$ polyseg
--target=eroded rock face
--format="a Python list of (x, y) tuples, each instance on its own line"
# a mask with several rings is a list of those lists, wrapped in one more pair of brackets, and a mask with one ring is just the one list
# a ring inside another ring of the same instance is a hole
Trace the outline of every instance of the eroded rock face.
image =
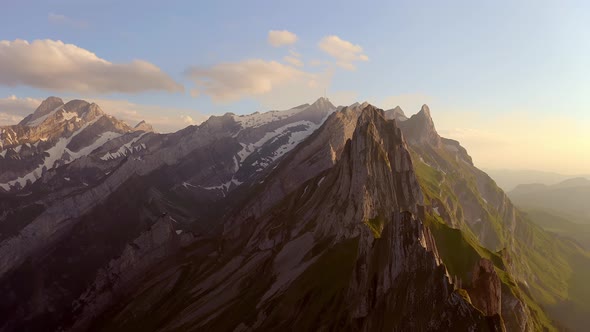
[(423, 105), (420, 111), (405, 121), (399, 123), (402, 128), (403, 128), (405, 136), (409, 143), (414, 144), (429, 144), (437, 147), (442, 145), (441, 139), (436, 130), (431, 116), (429, 107), (427, 105)]
[[(452, 183), (459, 191), (458, 204), (446, 196), (428, 202), (416, 176), (416, 162), (409, 150), (427, 145), (427, 149), (412, 153), (435, 156), (432, 166), (451, 176), (455, 161), (474, 169), (469, 157), (458, 143), (438, 137), (427, 106), (416, 116), (404, 121), (396, 110), (386, 113), (366, 103), (337, 109), (324, 98), (311, 105), (302, 105), (287, 111), (240, 116), (226, 114), (166, 136), (138, 129), (110, 139), (81, 158), (74, 155), (101, 134), (91, 123), (86, 133), (72, 140), (60, 166), (47, 170), (30, 188), (31, 196), (8, 195), (0, 204), (0, 284), (8, 295), (0, 314), (1, 328), (16, 329), (42, 325), (48, 329), (145, 330), (157, 326), (164, 330), (357, 330), (503, 330), (503, 320), (510, 329), (527, 330), (529, 311), (516, 296), (498, 286), (498, 277), (490, 261), (480, 261), (473, 273), (469, 297), (459, 292), (440, 256), (435, 239), (424, 218), (435, 213), (457, 227), (476, 225), (486, 206), (472, 191), (480, 190), (491, 205), (498, 203), (507, 219), (515, 212), (510, 203), (488, 186), (484, 175), (471, 182)], [(99, 111), (93, 105), (76, 100), (67, 107), (79, 118)], [(33, 292), (17, 288), (22, 276), (41, 275)], [(486, 244), (501, 241), (491, 226), (476, 234), (492, 234)], [(93, 122), (121, 130), (107, 115)], [(77, 279), (61, 275), (63, 270), (77, 269)], [(45, 110), (59, 100), (52, 100), (40, 112), (42, 117), (52, 112)], [(24, 221), (21, 225), (9, 222), (15, 214)], [(449, 154), (437, 160), (434, 148)], [(39, 252), (47, 254), (48, 260), (40, 259)], [(25, 145), (19, 153), (31, 153)], [(25, 323), (23, 313), (31, 313)]]
[(168, 217), (162, 217), (153, 225), (136, 239), (127, 245), (121, 256), (110, 261), (108, 265), (97, 273), (96, 279), (85, 292), (73, 304), (73, 315), (84, 318), (77, 320), (71, 330), (76, 331), (81, 331), (86, 329), (92, 320), (97, 318), (110, 304), (124, 297), (127, 292), (134, 287), (134, 282), (146, 271), (164, 259), (176, 253), (182, 248), (194, 240), (194, 236), (190, 233), (177, 231), (172, 220)]
[[(178, 281), (174, 275), (159, 282), (163, 287), (142, 287), (121, 310), (131, 318), (123, 324), (130, 328), (142, 328), (148, 316), (164, 330), (191, 328), (206, 330), (337, 330), (363, 331), (386, 330), (477, 330), (495, 328), (501, 329), (501, 321), (485, 316), (455, 292), (438, 255), (435, 242), (429, 231), (415, 215), (422, 200), (422, 194), (413, 171), (412, 162), (399, 128), (384, 119), (383, 112), (365, 104), (359, 116), (352, 136), (333, 165), (299, 185), (269, 207), (249, 216), (231, 215), (223, 235), (222, 244), (194, 269), (179, 267), (191, 282)], [(96, 323), (95, 329), (119, 329), (122, 323), (115, 317), (108, 317)], [(165, 309), (174, 303), (185, 303), (161, 315), (140, 299), (148, 297)], [(281, 164), (264, 180), (272, 183), (290, 164)], [(311, 151), (302, 147), (293, 151), (293, 161)], [(161, 289), (177, 289), (175, 299), (168, 298)], [(327, 128), (328, 122), (315, 135), (310, 142)], [(264, 194), (251, 199), (268, 199)]]
[(111, 116), (105, 114), (98, 105), (80, 100), (73, 100), (65, 104), (60, 98), (50, 97), (42, 103), (34, 113), (28, 116), (17, 125), (0, 127), (0, 191), (11, 192), (20, 191), (42, 178), (48, 171), (71, 162), (79, 158), (87, 156), (94, 150), (111, 140), (122, 136), (133, 131), (128, 125)]
[[(192, 126), (173, 134), (161, 135), (137, 129), (102, 141), (86, 155), (76, 155), (88, 149), (86, 142), (106, 137), (100, 129), (115, 132), (122, 128), (113, 118), (104, 114), (87, 122), (84, 130), (69, 136), (63, 145), (67, 152), (53, 168), (45, 169), (35, 183), (28, 183), (24, 195), (17, 192), (23, 188), (11, 188), (18, 193), (8, 192), (0, 202), (0, 284), (7, 289), (14, 289), (23, 274), (41, 274), (42, 287), (36, 288), (36, 292), (53, 295), (45, 297), (43, 306), (36, 306), (33, 293), (18, 289), (2, 309), (2, 320), (16, 329), (44, 326), (51, 330), (68, 311), (72, 300), (79, 297), (95, 279), (95, 274), (113, 259), (123, 254), (124, 248), (152, 225), (160, 214), (167, 212), (184, 242), (190, 242), (189, 230), (201, 235), (213, 236), (219, 226), (219, 216), (240, 200), (235, 198), (234, 191), (243, 181), (249, 184), (260, 178), (279, 160), (315, 129), (335, 108), (327, 100), (319, 102), (282, 113), (262, 114), (251, 117), (255, 123), (251, 125), (239, 121), (231, 114), (211, 118), (200, 126)], [(70, 121), (80, 124), (85, 116), (99, 116), (99, 109), (96, 105), (74, 100), (49, 114), (59, 120), (65, 112)], [(75, 261), (86, 262), (73, 279), (66, 280), (59, 274), (46, 271), (68, 270)], [(38, 260), (40, 251), (50, 256), (52, 264), (39, 263), (31, 271), (26, 262)], [(93, 298), (100, 302), (111, 295), (96, 294)], [(19, 312), (31, 313), (26, 322)], [(256, 168), (246, 172), (246, 166), (255, 164)], [(23, 145), (21, 153), (26, 153), (30, 147)], [(55, 295), (51, 289), (61, 289)], [(13, 155), (10, 147), (6, 155)], [(47, 314), (50, 307), (54, 314)]]
[(486, 259), (481, 259), (478, 265), (474, 267), (471, 286), (468, 290), (471, 299), (474, 306), (489, 316), (502, 313), (501, 306), (501, 297), (502, 293), (501, 286), (501, 282), (495, 270), (492, 262)]

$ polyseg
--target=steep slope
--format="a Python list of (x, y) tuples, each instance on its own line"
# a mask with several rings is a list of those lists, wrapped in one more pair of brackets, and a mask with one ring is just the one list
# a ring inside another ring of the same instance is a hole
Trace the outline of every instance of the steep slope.
[[(39, 179), (22, 190), (0, 194), (0, 286), (12, 295), (2, 304), (3, 322), (9, 329), (28, 330), (42, 326), (51, 330), (67, 318), (73, 300), (79, 297), (103, 270), (117, 269), (116, 258), (126, 253), (147, 232), (160, 232), (156, 226), (164, 213), (170, 221), (173, 233), (179, 232), (185, 238), (208, 236), (220, 231), (218, 217), (234, 206), (248, 192), (236, 190), (243, 184), (253, 183), (266, 174), (281, 157), (314, 131), (335, 108), (325, 99), (287, 112), (285, 116), (275, 111), (276, 118), (259, 122), (256, 126), (240, 123), (232, 113), (212, 118), (196, 128), (192, 126), (173, 134), (165, 135), (135, 131), (114, 138), (66, 164), (46, 170)], [(130, 276), (157, 262), (153, 258), (125, 265)], [(41, 279), (33, 291), (18, 286), (23, 277), (35, 274)], [(168, 246), (157, 241), (156, 254), (147, 257), (161, 257), (174, 251), (160, 249)], [(77, 150), (76, 136), (70, 140), (68, 151)], [(151, 252), (152, 246), (139, 246), (139, 252)], [(104, 116), (87, 125), (88, 129), (108, 117)], [(89, 130), (87, 136), (92, 138), (96, 132)], [(45, 296), (39, 303), (38, 294)], [(253, 117), (266, 117), (265, 113)]]
[[(119, 135), (90, 150), (86, 144), (102, 137), (99, 128), (121, 129), (105, 115), (94, 120), (64, 145), (68, 156), (26, 186), (0, 193), (0, 290), (7, 295), (0, 303), (0, 330), (130, 330), (267, 330), (271, 329), (334, 330), (493, 330), (530, 331), (568, 327), (574, 329), (585, 326), (590, 294), (585, 282), (590, 276), (590, 255), (575, 244), (548, 233), (530, 223), (486, 174), (477, 169), (464, 148), (458, 142), (438, 136), (427, 106), (407, 120), (398, 109), (383, 112), (366, 103), (337, 108), (323, 97), (314, 103), (301, 105), (289, 110), (239, 116), (229, 113), (167, 135), (137, 130)], [(52, 99), (22, 123), (46, 123), (60, 112), (60, 100)], [(90, 106), (78, 100), (67, 108), (80, 119)]]
[[(441, 262), (432, 236), (419, 217), (422, 194), (413, 171), (412, 163), (399, 129), (383, 118), (383, 112), (367, 105), (362, 111), (351, 140), (347, 143), (334, 166), (308, 180), (260, 215), (228, 220), (220, 245), (207, 254), (187, 255), (179, 262), (156, 270), (144, 280), (143, 286), (126, 301), (95, 321), (94, 329), (144, 329), (156, 326), (161, 330), (267, 330), (272, 329), (309, 330), (349, 330), (360, 331), (387, 330), (502, 330), (502, 324), (498, 315), (487, 317), (454, 289)], [(288, 164), (284, 162), (267, 179), (271, 182)], [(305, 148), (294, 149), (293, 154), (306, 153)], [(321, 136), (323, 130), (329, 127), (327, 122), (316, 135)], [(265, 198), (254, 196), (251, 201)]]
[(61, 99), (54, 97), (48, 97), (38, 108), (35, 112), (24, 119), (17, 125), (0, 128), (0, 186), (4, 191), (19, 190), (37, 181), (48, 171), (59, 166), (70, 163), (74, 160), (87, 155), (110, 140), (123, 136), (134, 131), (144, 131), (145, 127), (133, 129), (126, 124), (104, 113), (98, 105), (79, 100), (73, 100), (65, 104)]
[[(476, 244), (481, 243), (485, 249), (499, 256), (501, 260), (493, 260), (496, 268), (507, 272), (511, 277), (504, 280), (503, 293), (513, 293), (517, 299), (526, 305), (525, 311), (529, 319), (527, 330), (566, 328), (577, 330), (584, 326), (584, 316), (589, 313), (590, 297), (586, 297), (590, 288), (578, 281), (588, 276), (589, 254), (576, 244), (545, 232), (514, 207), (508, 198), (485, 173), (476, 168), (466, 151), (458, 142), (439, 137), (424, 107), (418, 114), (400, 124), (404, 133), (418, 131), (430, 139), (416, 139), (409, 141), (417, 174), (426, 196), (427, 208), (446, 225), (461, 231), (465, 239)], [(516, 325), (525, 326), (508, 320), (509, 314), (503, 306), (503, 316), (509, 330), (517, 329)], [(470, 280), (470, 272), (464, 269), (456, 274), (459, 278)], [(454, 247), (440, 249), (452, 252)], [(566, 307), (571, 309), (568, 313)]]

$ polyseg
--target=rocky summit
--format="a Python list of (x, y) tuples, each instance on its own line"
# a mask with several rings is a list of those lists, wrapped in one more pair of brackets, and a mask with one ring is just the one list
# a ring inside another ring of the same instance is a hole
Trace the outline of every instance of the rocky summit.
[(589, 277), (590, 255), (574, 242), (544, 231), (527, 218), (486, 173), (476, 168), (466, 149), (457, 141), (439, 136), (427, 104), (409, 118), (400, 107), (385, 111), (367, 103), (336, 107), (326, 97), (285, 110), (243, 115), (228, 113), (170, 134), (158, 134), (144, 120), (133, 127), (105, 113), (98, 105), (79, 100), (66, 102), (51, 96), (17, 125), (0, 127), (0, 322), (0, 331), (533, 331), (574, 330), (584, 327), (590, 302), (581, 283)]

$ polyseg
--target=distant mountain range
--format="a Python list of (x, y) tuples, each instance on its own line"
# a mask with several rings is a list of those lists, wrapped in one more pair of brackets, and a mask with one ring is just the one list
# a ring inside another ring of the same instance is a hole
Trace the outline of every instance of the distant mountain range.
[(554, 185), (536, 184), (522, 184), (517, 186), (507, 194), (516, 205), (525, 209), (531, 209), (544, 210), (560, 216), (568, 218), (572, 221), (579, 223), (586, 223), (590, 224), (590, 179), (580, 177), (565, 180)]
[[(457, 141), (439, 136), (427, 105), (409, 119), (399, 107), (385, 111), (367, 103), (336, 107), (326, 98), (285, 110), (239, 116), (228, 113), (170, 134), (157, 134), (144, 122), (132, 128), (105, 113), (96, 105), (77, 100), (66, 103), (52, 96), (17, 126), (0, 127), (0, 326), (1, 331), (272, 331), (527, 331), (584, 330), (590, 322), (590, 254), (575, 242), (542, 229), (521, 212), (487, 174), (475, 167), (467, 151)], [(576, 180), (554, 190), (578, 188)]]
[(590, 178), (590, 174), (580, 175), (573, 176), (551, 172), (547, 172), (535, 170), (510, 170), (488, 169), (484, 169), (495, 181), (499, 187), (508, 192), (512, 190), (518, 185), (535, 183), (548, 185), (552, 185), (573, 178), (579, 177), (586, 178)]

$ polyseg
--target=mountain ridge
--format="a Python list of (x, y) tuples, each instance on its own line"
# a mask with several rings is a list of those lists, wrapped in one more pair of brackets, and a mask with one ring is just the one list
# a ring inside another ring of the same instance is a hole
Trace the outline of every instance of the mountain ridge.
[[(487, 174), (476, 168), (466, 150), (456, 141), (439, 136), (426, 105), (408, 120), (399, 109), (383, 111), (367, 103), (336, 107), (325, 98), (292, 109), (239, 116), (228, 113), (168, 135), (136, 131), (112, 138), (83, 156), (44, 171), (36, 182), (0, 194), (0, 288), (9, 297), (0, 306), (0, 319), (7, 330), (38, 329), (147, 329), (151, 326), (173, 329), (261, 330), (275, 328), (375, 330), (380, 329), (468, 329), (510, 331), (554, 330), (565, 323), (575, 327), (586, 304), (578, 280), (584, 280), (585, 253), (575, 245), (534, 227)], [(43, 279), (33, 293), (18, 287), (20, 282), (34, 274)], [(43, 306), (35, 306), (39, 294), (46, 294)], [(542, 267), (555, 269), (555, 274), (540, 274)], [(576, 309), (568, 316), (562, 310), (569, 305)], [(569, 294), (566, 287), (576, 287), (577, 294)], [(54, 111), (43, 108), (41, 117)], [(82, 110), (90, 106), (76, 102)]]

